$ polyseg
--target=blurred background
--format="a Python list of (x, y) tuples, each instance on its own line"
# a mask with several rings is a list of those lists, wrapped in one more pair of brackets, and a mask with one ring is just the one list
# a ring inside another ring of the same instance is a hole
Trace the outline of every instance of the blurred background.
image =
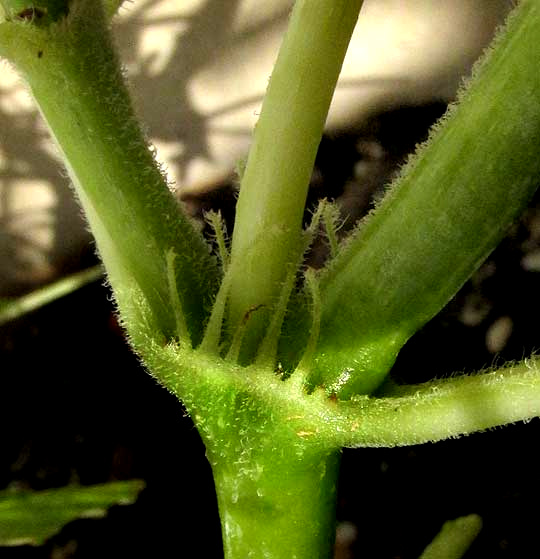
[[(35, 312), (0, 327), (1, 381), (0, 489), (8, 487), (43, 489), (73, 483), (88, 484), (120, 479), (142, 478), (148, 484), (135, 506), (113, 508), (105, 520), (76, 520), (42, 547), (0, 548), (0, 557), (121, 557), (133, 554), (221, 556), (220, 530), (211, 475), (200, 439), (181, 406), (140, 367), (116, 322), (110, 294), (100, 279)], [(291, 1), (219, 0), (137, 0), (122, 7), (113, 27), (138, 111), (182, 205), (197, 219), (208, 209), (221, 209), (232, 231), (236, 190), (233, 166), (245, 155), (290, 8)], [(370, 208), (404, 160), (454, 98), (455, 92), (513, 2), (497, 0), (408, 1), (366, 0), (343, 70), (313, 174), (307, 207), (324, 197), (336, 200), (347, 220), (344, 232)], [(538, 459), (535, 450), (539, 423), (535, 421), (453, 441), (411, 448), (345, 450), (339, 498), (337, 559), (361, 557), (388, 559), (417, 557), (447, 519), (475, 512), (484, 518), (484, 531), (466, 557), (530, 557), (536, 548)], [(0, 297), (20, 296), (59, 278), (98, 263), (92, 243), (56, 153), (31, 99), (5, 63), (0, 69)], [(446, 308), (405, 346), (392, 373), (402, 382), (418, 382), (458, 371), (470, 371), (526, 356), (538, 349), (540, 245), (540, 213), (538, 195), (504, 241)], [(310, 255), (313, 265), (325, 260), (322, 244)]]

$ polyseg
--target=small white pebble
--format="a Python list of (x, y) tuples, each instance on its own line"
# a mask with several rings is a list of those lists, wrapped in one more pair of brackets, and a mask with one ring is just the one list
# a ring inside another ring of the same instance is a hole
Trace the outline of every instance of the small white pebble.
[(358, 528), (351, 522), (344, 521), (339, 523), (336, 530), (336, 539), (334, 551), (334, 559), (352, 559), (351, 547), (357, 538), (358, 536)]
[(487, 317), (492, 306), (490, 302), (477, 295), (473, 294), (467, 298), (465, 303), (460, 312), (460, 319), (463, 324), (473, 327), (478, 325)]
[(508, 316), (502, 316), (493, 322), (488, 329), (486, 333), (486, 345), (488, 350), (492, 353), (500, 352), (505, 346), (512, 332), (513, 326), (512, 319)]
[(521, 260), (521, 265), (523, 269), (529, 272), (540, 272), (540, 248), (527, 253)]

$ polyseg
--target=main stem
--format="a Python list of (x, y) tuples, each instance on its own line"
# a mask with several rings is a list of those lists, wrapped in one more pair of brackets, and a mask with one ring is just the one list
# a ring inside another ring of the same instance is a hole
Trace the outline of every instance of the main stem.
[[(299, 458), (291, 448), (278, 449), (268, 448), (260, 453), (255, 463), (245, 465), (223, 461), (213, 466), (221, 520), (224, 554), (227, 559), (251, 558), (298, 559), (328, 558), (332, 556), (335, 534), (335, 509), (337, 473), (339, 469), (339, 453), (319, 454)], [(280, 454), (277, 461), (274, 453)]]
[[(192, 404), (187, 406), (203, 438), (214, 476), (221, 520), (224, 550), (226, 559), (264, 558), (269, 559), (307, 559), (332, 557), (335, 534), (336, 489), (339, 473), (340, 453), (337, 446), (324, 444), (310, 432), (291, 426), (295, 420), (282, 409), (271, 410), (267, 404), (243, 391), (222, 385), (220, 389), (212, 383), (201, 382), (197, 389), (198, 393)], [(208, 399), (212, 401), (210, 410), (206, 409)]]

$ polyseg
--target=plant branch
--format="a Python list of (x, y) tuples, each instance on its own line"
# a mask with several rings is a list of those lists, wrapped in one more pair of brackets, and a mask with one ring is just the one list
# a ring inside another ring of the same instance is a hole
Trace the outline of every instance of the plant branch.
[[(45, 27), (34, 25), (33, 21), (6, 21), (0, 25), (0, 54), (14, 63), (27, 82), (62, 154), (93, 232), (112, 285), (116, 290), (132, 276), (149, 302), (153, 322), (162, 337), (168, 340), (175, 335), (178, 313), (183, 311), (194, 344), (200, 341), (204, 324), (217, 288), (218, 268), (203, 239), (180, 209), (170, 190), (151, 149), (136, 120), (109, 34), (102, 4), (93, 0), (74, 0), (69, 5), (69, 16)], [(175, 309), (170, 296), (167, 256), (175, 253), (176, 291), (183, 309)]]
[(380, 398), (359, 397), (349, 402), (340, 402), (335, 419), (336, 423), (330, 428), (330, 432), (338, 433), (343, 446), (354, 446), (386, 447), (411, 445), (433, 442), (468, 434), (519, 421), (527, 421), (540, 415), (540, 358), (533, 358), (519, 363), (507, 365), (491, 372), (431, 381), (423, 384), (402, 387), (394, 395)]
[(409, 162), (380, 205), (359, 228), (321, 278), (321, 299), (323, 303), (320, 341), (317, 350), (313, 383), (322, 385), (341, 398), (370, 393), (381, 383), (406, 340), (441, 309), (496, 246), (512, 222), (518, 217), (540, 182), (540, 40), (540, 6), (536, 0), (525, 0), (520, 3), (482, 62), (475, 67), (469, 86), (459, 96), (459, 103), (450, 109), (433, 131), (428, 141)]
[(290, 265), (296, 263), (302, 243), (302, 220), (309, 182), (328, 110), (346, 50), (360, 10), (361, 0), (298, 0), (293, 10), (288, 29), (269, 83), (241, 184), (232, 243), (230, 268), (231, 278), (229, 297), (229, 331), (234, 332), (249, 309), (257, 306), (261, 309), (252, 316), (247, 326), (245, 354), (248, 360), (253, 356), (264, 333), (264, 327), (278, 299)]

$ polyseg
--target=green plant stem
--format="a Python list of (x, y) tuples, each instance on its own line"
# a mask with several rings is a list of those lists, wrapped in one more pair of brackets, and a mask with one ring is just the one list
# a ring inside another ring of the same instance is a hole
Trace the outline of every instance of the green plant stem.
[(298, 0), (292, 12), (288, 29), (269, 83), (241, 184), (232, 243), (230, 267), (231, 279), (229, 295), (229, 328), (234, 331), (251, 308), (259, 307), (249, 320), (245, 340), (247, 358), (252, 357), (263, 334), (264, 327), (280, 294), (290, 263), (296, 264), (302, 244), (301, 236), (302, 220), (310, 177), (331, 99), (350, 37), (357, 19), (362, 0)]
[(378, 398), (370, 397), (360, 397), (349, 402), (341, 402), (334, 417), (335, 425), (328, 418), (326, 425), (343, 446), (393, 447), (434, 442), (519, 421), (528, 421), (540, 415), (540, 359), (535, 358), (490, 372), (433, 381), (418, 385), (402, 387), (392, 395)]
[(227, 433), (228, 444), (207, 445), (207, 452), (214, 474), (221, 520), (225, 557), (229, 559), (264, 557), (270, 559), (306, 559), (331, 557), (335, 535), (335, 511), (340, 452), (311, 451), (310, 445), (300, 445), (299, 441), (285, 440), (274, 432), (265, 433), (260, 428), (257, 442), (249, 441), (249, 432), (254, 427), (240, 424), (241, 437), (231, 437), (231, 432)]
[[(285, 381), (256, 367), (243, 367), (202, 351), (192, 351), (173, 345), (163, 347), (150, 332), (135, 328), (131, 337), (137, 347), (143, 347), (143, 357), (149, 368), (169, 390), (182, 399), (203, 438), (214, 474), (223, 526), (223, 535), (228, 558), (249, 557), (288, 558), (329, 557), (328, 551), (333, 532), (334, 497), (339, 449), (343, 446), (399, 446), (440, 440), (520, 420), (527, 420), (540, 414), (540, 360), (532, 360), (489, 373), (443, 380), (422, 385), (401, 387), (393, 394), (379, 398), (364, 396), (347, 401), (330, 401), (322, 390), (307, 395), (294, 375)], [(141, 313), (137, 294), (125, 298)], [(316, 551), (321, 545), (326, 554)]]
[(322, 318), (320, 339), (315, 360), (313, 383), (322, 385), (342, 398), (373, 391), (384, 378), (404, 342), (443, 307), (499, 242), (511, 223), (518, 217), (540, 182), (540, 4), (535, 0), (525, 0), (519, 3), (504, 32), (500, 33), (483, 62), (475, 68), (469, 87), (460, 94), (459, 104), (451, 109), (431, 135), (430, 140), (410, 161), (381, 204), (359, 229), (321, 279)]
[[(149, 344), (149, 332), (134, 331), (131, 338), (138, 346), (140, 336), (146, 341), (143, 356), (149, 368), (169, 390), (181, 398), (203, 439), (214, 476), (223, 531), (224, 548), (227, 558), (265, 557), (269, 559), (306, 559), (330, 557), (335, 533), (335, 509), (336, 489), (339, 472), (340, 447), (327, 437), (317, 437), (312, 424), (305, 421), (306, 407), (328, 405), (326, 399), (320, 401), (304, 394), (303, 389), (255, 367), (242, 367), (234, 363), (227, 363), (215, 355), (200, 351), (190, 351), (174, 345), (162, 347), (159, 341)], [(132, 305), (138, 299), (135, 295), (128, 298)]]
[[(25, 75), (65, 157), (112, 281), (132, 341), (152, 373), (185, 404), (203, 438), (215, 476), (227, 557), (306, 558), (331, 556), (339, 449), (343, 446), (395, 446), (437, 440), (540, 415), (540, 376), (538, 359), (484, 375), (456, 378), (400, 389), (383, 397), (358, 396), (346, 401), (331, 401), (322, 389), (306, 395), (297, 374), (284, 381), (265, 367), (244, 367), (174, 340), (174, 332), (186, 330), (197, 345), (217, 284), (217, 268), (201, 238), (177, 208), (136, 123), (105, 26), (105, 14), (96, 0), (73, 0), (67, 20), (44, 29), (28, 21), (0, 24), (0, 54), (7, 54)], [(480, 73), (479, 86), (466, 102), (477, 108), (497, 93), (488, 111), (456, 112), (448, 119), (458, 132), (444, 131), (424, 153), (370, 222), (319, 284), (308, 275), (314, 303), (313, 337), (318, 331), (318, 316), (322, 314), (317, 366), (338, 376), (333, 380), (351, 392), (369, 392), (377, 382), (346, 386), (358, 371), (383, 377), (400, 343), (439, 306), (478, 263), (529, 194), (538, 171), (539, 120), (538, 73), (529, 74), (538, 59), (539, 4), (525, 0), (502, 49)], [(262, 339), (264, 318), (283, 298), (282, 286), (302, 247), (301, 224), (308, 179), (336, 77), (360, 4), (360, 0), (299, 0), (293, 15), (286, 45), (271, 84), (242, 186), (229, 270), (229, 326), (232, 336), (251, 309), (264, 305), (249, 321), (246, 354), (251, 357)], [(505, 143), (504, 152), (479, 153), (483, 160), (465, 164), (464, 159), (475, 147), (479, 131), (490, 128), (492, 119), (509, 119), (509, 126), (498, 131), (488, 150)], [(509, 101), (522, 88), (532, 107), (519, 98), (516, 110)], [(519, 150), (501, 163), (509, 146)], [(481, 164), (483, 181), (473, 178)]]
[[(203, 352), (185, 350), (175, 346), (162, 347), (158, 340), (152, 341), (152, 331), (138, 328), (130, 330), (135, 347), (143, 347), (143, 357), (148, 367), (165, 386), (185, 403), (199, 429), (204, 429), (204, 421), (222, 413), (236, 394), (253, 408), (261, 411), (252, 418), (255, 425), (262, 426), (261, 416), (265, 414), (301, 439), (317, 443), (327, 451), (348, 447), (394, 447), (434, 442), (540, 416), (540, 358), (534, 358), (489, 372), (432, 381), (420, 385), (400, 386), (391, 393), (379, 397), (359, 396), (347, 401), (331, 401), (322, 389), (307, 395), (293, 374), (286, 382), (276, 375), (269, 374), (267, 368), (241, 367)], [(231, 435), (223, 431), (224, 446), (240, 424), (230, 420)], [(136, 294), (125, 299), (140, 308)]]
[[(102, 4), (93, 0), (73, 0), (68, 18), (44, 28), (36, 27), (30, 22), (5, 22), (0, 25), (0, 54), (7, 57), (23, 75), (62, 153), (93, 232), (114, 289), (132, 276), (150, 303), (150, 310), (155, 327), (166, 340), (175, 336), (178, 312), (185, 316), (194, 344), (201, 340), (203, 326), (217, 288), (218, 268), (201, 236), (183, 214), (171, 193), (146, 139), (137, 123), (108, 31)], [(175, 263), (178, 299), (183, 307), (177, 310), (171, 301), (168, 278), (167, 255), (172, 251), (176, 256)]]

